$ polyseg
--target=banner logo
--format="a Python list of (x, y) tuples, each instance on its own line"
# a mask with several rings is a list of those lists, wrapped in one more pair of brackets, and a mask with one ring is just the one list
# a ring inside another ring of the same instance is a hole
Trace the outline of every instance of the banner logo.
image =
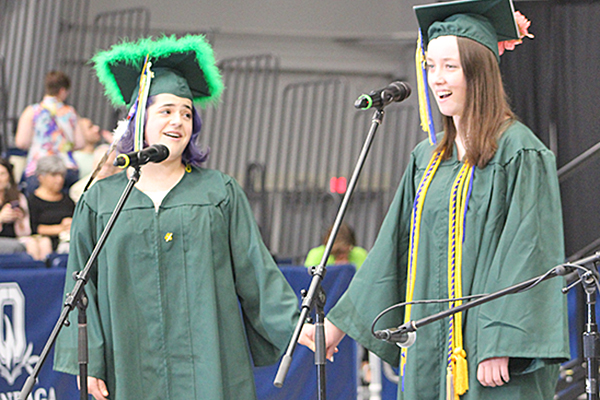
[(15, 281), (8, 283), (0, 283), (0, 375), (12, 386), (17, 378), (22, 374), (24, 368), (30, 374), (33, 370), (34, 365), (38, 360), (40, 356), (32, 355), (33, 347), (33, 343), (27, 344), (25, 329), (25, 298), (19, 286)]

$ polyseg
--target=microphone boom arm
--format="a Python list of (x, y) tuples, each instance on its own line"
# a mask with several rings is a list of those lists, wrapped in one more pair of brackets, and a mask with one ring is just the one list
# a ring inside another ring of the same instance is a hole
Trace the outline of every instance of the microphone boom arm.
[(546, 274), (532, 278), (528, 280), (512, 286), (490, 294), (478, 299), (470, 301), (461, 305), (432, 315), (415, 321), (410, 321), (400, 326), (391, 332), (392, 334), (399, 333), (405, 333), (414, 332), (418, 329), (429, 324), (452, 315), (469, 309), (507, 295), (519, 292), (535, 283), (552, 278), (560, 275), (554, 274)]
[[(578, 266), (586, 264), (600, 261), (600, 251), (592, 256), (576, 261), (554, 267), (548, 272), (517, 284), (484, 296), (478, 299), (470, 301), (455, 307), (429, 316), (416, 321), (409, 321), (383, 335), (381, 331), (375, 331), (375, 337), (380, 339), (384, 336), (389, 336), (394, 335), (399, 338), (399, 334), (414, 332), (421, 327), (452, 315), (480, 305), (507, 295), (517, 293), (531, 288), (541, 282), (559, 276), (564, 276), (568, 271), (568, 267), (578, 265)], [(591, 268), (587, 269), (586, 274), (590, 274), (595, 277), (598, 277), (598, 272)]]

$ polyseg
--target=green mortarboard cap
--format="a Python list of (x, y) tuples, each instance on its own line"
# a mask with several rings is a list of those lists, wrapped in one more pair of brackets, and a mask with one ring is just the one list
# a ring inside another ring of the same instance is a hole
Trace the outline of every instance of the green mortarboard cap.
[(499, 59), (497, 42), (502, 41), (519, 39), (519, 30), (514, 14), (514, 7), (511, 0), (461, 0), (455, 1), (416, 6), (414, 8), (423, 37), (423, 43), (427, 44), (431, 40), (440, 36), (456, 36), (465, 37), (477, 41), (490, 49), (495, 55)]
[(147, 55), (152, 64), (151, 69), (153, 75), (149, 91), (149, 96), (164, 93), (170, 93), (203, 104), (211, 102), (217, 102), (223, 89), (223, 83), (213, 55), (212, 49), (202, 35), (189, 35), (178, 39), (173, 36), (166, 36), (156, 40), (145, 38), (133, 43), (125, 42), (115, 45), (109, 50), (100, 52), (94, 56), (93, 60), (99, 80), (105, 86), (106, 94), (115, 105), (132, 105), (137, 97), (141, 72)]

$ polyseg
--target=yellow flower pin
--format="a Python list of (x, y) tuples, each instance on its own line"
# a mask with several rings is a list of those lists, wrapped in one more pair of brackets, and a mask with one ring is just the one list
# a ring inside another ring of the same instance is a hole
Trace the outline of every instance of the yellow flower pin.
[(169, 232), (165, 235), (164, 240), (165, 238), (165, 242), (169, 242), (173, 240), (173, 233)]

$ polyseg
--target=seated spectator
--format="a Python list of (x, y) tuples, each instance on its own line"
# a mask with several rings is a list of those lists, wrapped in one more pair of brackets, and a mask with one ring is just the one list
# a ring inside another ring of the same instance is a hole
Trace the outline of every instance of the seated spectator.
[[(366, 259), (368, 252), (364, 248), (356, 246), (356, 239), (354, 231), (346, 223), (342, 223), (335, 240), (329, 257), (328, 258), (326, 265), (331, 265), (336, 264), (340, 265), (345, 264), (352, 264), (358, 270)], [(331, 226), (323, 238), (322, 245), (318, 247), (311, 249), (307, 255), (304, 266), (308, 267), (312, 267), (319, 264), (324, 254), (326, 245), (332, 230), (333, 226)], [(371, 378), (371, 373), (369, 363), (369, 352), (361, 345), (357, 343), (357, 350), (361, 360), (360, 377), (362, 386), (369, 385)]]
[[(32, 231), (37, 234), (51, 237), (53, 252), (67, 253), (71, 221), (75, 206), (74, 202), (66, 195), (62, 191), (65, 181), (65, 176), (67, 168), (60, 157), (54, 155), (40, 158), (37, 163), (36, 174), (39, 181), (39, 187), (28, 198)], [(62, 244), (59, 250), (59, 243)]]
[(80, 129), (84, 143), (81, 149), (73, 151), (73, 157), (78, 165), (80, 178), (90, 174), (95, 166), (94, 161), (94, 151), (102, 139), (100, 127), (96, 125), (88, 118), (80, 118), (79, 121)]
[(25, 197), (18, 189), (12, 170), (12, 166), (7, 160), (0, 158), (0, 254), (10, 254), (26, 252), (37, 260), (43, 260), (51, 249), (51, 241), (47, 238), (43, 239), (31, 237), (31, 232), (28, 207), (27, 201)]
[[(93, 180), (89, 185), (90, 186), (99, 180), (122, 171), (123, 170), (113, 165), (117, 153), (113, 151), (108, 156), (105, 163), (102, 166)], [(91, 172), (72, 185), (69, 191), (69, 195), (74, 202), (77, 202), (83, 193), (92, 175), (92, 170)], [(94, 153), (94, 157), (93, 164), (95, 169), (97, 165), (104, 157), (110, 146), (106, 144), (97, 147)]]
[[(339, 264), (353, 264), (358, 270), (366, 258), (368, 252), (363, 248), (356, 246), (356, 240), (354, 232), (346, 223), (342, 223), (335, 240), (329, 257), (326, 265)], [(310, 267), (315, 266), (319, 264), (324, 254), (326, 245), (333, 227), (330, 227), (323, 239), (321, 246), (311, 249), (307, 255), (304, 265)]]

